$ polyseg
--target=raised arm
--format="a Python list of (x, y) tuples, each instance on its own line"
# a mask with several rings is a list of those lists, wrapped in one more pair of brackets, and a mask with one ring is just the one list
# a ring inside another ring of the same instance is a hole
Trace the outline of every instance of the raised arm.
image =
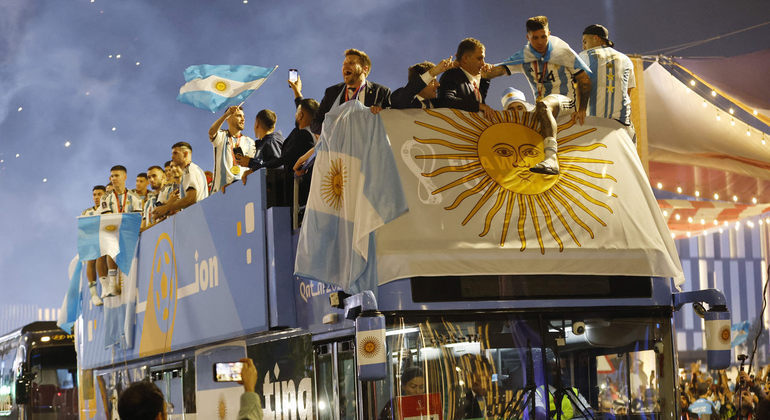
[(226, 119), (239, 108), (236, 106), (231, 106), (226, 110), (224, 114), (215, 121), (212, 125), (209, 130), (209, 137), (210, 141), (213, 141), (217, 133)]

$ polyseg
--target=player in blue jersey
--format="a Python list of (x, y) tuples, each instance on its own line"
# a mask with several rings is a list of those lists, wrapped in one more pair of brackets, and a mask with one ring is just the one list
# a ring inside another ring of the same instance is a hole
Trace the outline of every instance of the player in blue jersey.
[[(491, 78), (514, 73), (523, 73), (531, 85), (536, 101), (536, 112), (541, 122), (545, 159), (529, 169), (533, 172), (552, 175), (560, 173), (556, 156), (557, 148), (556, 134), (557, 128), (555, 117), (561, 109), (574, 111), (571, 118), (583, 124), (586, 113), (588, 95), (591, 89), (590, 71), (586, 65), (568, 44), (555, 36), (551, 36), (546, 16), (536, 16), (527, 20), (526, 25), (528, 43), (523, 49), (481, 76)], [(577, 82), (579, 95), (576, 94), (573, 82)], [(575, 106), (576, 98), (579, 98), (579, 103)]]
[(588, 26), (583, 32), (582, 41), (584, 51), (578, 55), (590, 68), (591, 87), (588, 103), (587, 115), (613, 119), (631, 129), (630, 90), (636, 86), (633, 64), (627, 56), (614, 49), (614, 43), (609, 40), (609, 32), (604, 26), (597, 24)]

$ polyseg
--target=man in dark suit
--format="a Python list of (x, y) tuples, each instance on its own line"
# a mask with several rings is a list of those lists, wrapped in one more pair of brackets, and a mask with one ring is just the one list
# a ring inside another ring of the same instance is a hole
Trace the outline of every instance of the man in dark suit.
[[(280, 156), (264, 161), (246, 157), (239, 157), (239, 163), (245, 163), (250, 168), (242, 175), (242, 182), (246, 184), (248, 175), (261, 168), (276, 168), (283, 167), (284, 179), (282, 188), (285, 205), (291, 201), (289, 197), (293, 189), (294, 174), (293, 167), (298, 158), (314, 147), (314, 137), (310, 130), (311, 124), (317, 114), (319, 107), (318, 101), (308, 98), (298, 101), (295, 117), (296, 126), (282, 144)], [(310, 177), (304, 177), (300, 183), (300, 204), (304, 204), (307, 199), (310, 183)]]
[(453, 67), (456, 63), (450, 58), (443, 60), (437, 65), (429, 61), (416, 64), (410, 67), (408, 71), (408, 81), (407, 85), (394, 91), (391, 96), (391, 108), (395, 109), (418, 108), (435, 108), (438, 106), (437, 99), (437, 90), (439, 86), (436, 76)]
[(495, 111), (485, 103), (485, 99), (491, 80), (482, 77), (482, 72), (492, 67), (484, 62), (485, 54), (485, 47), (481, 42), (473, 38), (465, 38), (458, 46), (456, 58), (459, 65), (446, 71), (441, 77), (438, 92), (438, 102), (441, 107), (460, 109), (471, 112), (483, 111), (487, 119), (492, 119)]
[[(358, 100), (371, 109), (374, 114), (383, 108), (390, 107), (390, 89), (382, 85), (366, 80), (372, 68), (370, 57), (364, 52), (354, 49), (349, 49), (345, 51), (345, 56), (342, 67), (343, 82), (327, 88), (317, 113), (311, 125), (311, 132), (320, 135), (322, 123), (327, 112), (349, 100)], [(295, 102), (302, 99), (301, 91), (295, 91)]]

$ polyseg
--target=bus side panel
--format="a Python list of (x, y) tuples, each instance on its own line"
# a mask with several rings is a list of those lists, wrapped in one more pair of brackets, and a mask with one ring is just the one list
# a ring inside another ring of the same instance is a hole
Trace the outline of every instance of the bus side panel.
[(105, 348), (104, 308), (91, 306), (87, 284), (83, 288), (83, 353), (79, 357), (84, 370), (199, 345), (209, 342), (234, 338), (268, 329), (264, 189), (264, 170), (259, 175), (246, 185), (236, 184), (228, 188), (227, 196), (216, 194), (142, 233), (139, 246), (138, 284), (132, 347), (126, 350), (116, 347)]

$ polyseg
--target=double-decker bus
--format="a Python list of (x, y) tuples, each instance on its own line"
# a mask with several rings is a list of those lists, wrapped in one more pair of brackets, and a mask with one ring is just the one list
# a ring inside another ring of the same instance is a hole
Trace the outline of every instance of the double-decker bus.
[(32, 323), (0, 337), (0, 419), (78, 419), (77, 393), (77, 370), (74, 337), (57, 327), (55, 322), (40, 321)]
[[(708, 311), (706, 333), (708, 342), (723, 340), (726, 324), (729, 357), (729, 317), (722, 294), (715, 290), (678, 293), (671, 278), (649, 275), (522, 274), (512, 261), (511, 274), (440, 274), (399, 278), (351, 295), (336, 286), (293, 275), (298, 236), (296, 206), (273, 205), (265, 170), (253, 174), (245, 187), (239, 184), (190, 207), (142, 233), (139, 244), (135, 296), (124, 283), (124, 295), (97, 308), (88, 304), (87, 288), (83, 287), (83, 313), (77, 324), (81, 419), (117, 419), (117, 396), (131, 381), (152, 380), (165, 392), (170, 419), (235, 419), (241, 388), (235, 383), (213, 381), (212, 364), (252, 357), (258, 369), (257, 387), (266, 419), (339, 419), (594, 418), (610, 416), (621, 418), (670, 419), (678, 417), (676, 345), (672, 314), (688, 302), (706, 302)], [(367, 359), (384, 351), (383, 363), (373, 364)], [(127, 327), (115, 336), (114, 323)], [(383, 325), (378, 334), (367, 323)], [(418, 376), (416, 393), (411, 391), (413, 378)], [(714, 368), (725, 361), (712, 358)]]

